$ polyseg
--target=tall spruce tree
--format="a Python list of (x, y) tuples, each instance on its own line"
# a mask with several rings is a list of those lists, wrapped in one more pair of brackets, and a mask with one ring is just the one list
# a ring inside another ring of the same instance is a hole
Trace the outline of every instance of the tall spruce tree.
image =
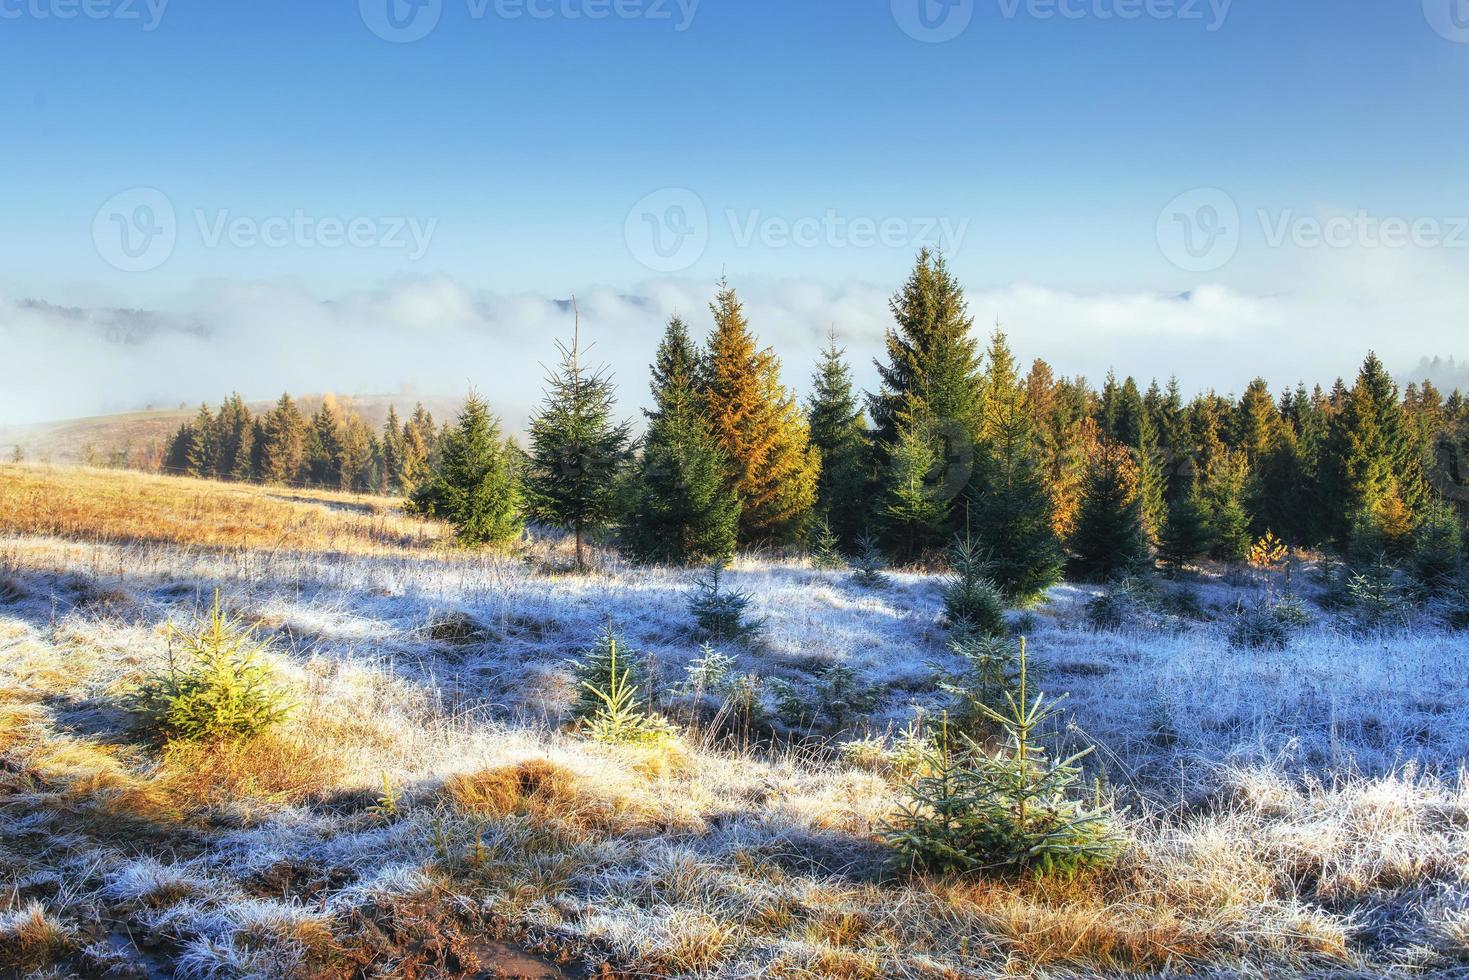
[(1210, 544), (1210, 553), (1214, 558), (1227, 561), (1240, 561), (1247, 555), (1251, 544), (1251, 518), (1246, 506), (1248, 467), (1244, 454), (1219, 444), (1206, 452), (1202, 466), (1200, 498), (1205, 512), (1205, 524)]
[(307, 434), (306, 463), (307, 478), (312, 485), (327, 488), (340, 488), (342, 484), (342, 433), (341, 422), (333, 400), (329, 395), (323, 401), (317, 412), (312, 417)]
[(721, 281), (715, 303), (711, 304), (715, 325), (708, 344), (705, 389), (712, 430), (729, 461), (732, 482), (741, 505), (740, 540), (747, 544), (759, 542), (788, 543), (799, 539), (815, 505), (820, 461), (809, 440), (809, 430), (792, 393), (781, 384), (779, 360), (772, 350), (759, 348), (734, 288)]
[(191, 461), (195, 453), (195, 444), (198, 437), (196, 427), (192, 420), (182, 424), (168, 443), (164, 452), (162, 466), (165, 473), (186, 475), (193, 473)]
[(529, 424), (531, 444), (525, 482), (528, 513), (535, 521), (573, 533), (578, 570), (586, 570), (586, 536), (607, 527), (616, 513), (617, 479), (629, 456), (630, 425), (611, 421), (615, 389), (604, 368), (590, 370), (581, 363), (579, 315), (576, 311), (576, 328), (571, 345), (558, 344), (562, 363), (548, 374), (544, 403)]
[(1397, 386), (1376, 354), (1369, 354), (1352, 389), (1342, 397), (1342, 406), (1332, 421), (1328, 449), (1330, 467), (1322, 477), (1334, 527), (1333, 538), (1345, 545), (1356, 528), (1367, 528), (1403, 508), (1411, 518), (1427, 497), (1421, 456), (1416, 450), (1399, 398)]
[(382, 491), (390, 494), (401, 493), (404, 485), (403, 447), (403, 431), (394, 405), (390, 404), (380, 443), (381, 449), (381, 472)]
[(1053, 525), (1052, 503), (1044, 483), (1035, 424), (1005, 336), (997, 328), (986, 358), (985, 393), (974, 478), (971, 482), (967, 502), (968, 532), (989, 560), (989, 576), (1008, 601), (1021, 604), (1031, 601), (1060, 580), (1065, 558)]
[(931, 424), (921, 418), (904, 424), (899, 431), (897, 443), (889, 449), (877, 516), (883, 539), (889, 550), (902, 560), (913, 560), (921, 557), (942, 542), (948, 519), (948, 501), (939, 491), (934, 477), (941, 467), (940, 439), (932, 430)]
[(275, 406), (265, 415), (261, 453), (261, 478), (268, 483), (294, 484), (302, 481), (304, 477), (307, 437), (307, 425), (290, 394), (283, 394)]
[(341, 432), (342, 488), (362, 493), (380, 490), (380, 450), (375, 431), (354, 411), (347, 411)]
[(416, 406), (412, 416), (404, 422), (402, 433), (402, 477), (403, 493), (411, 502), (417, 489), (427, 483), (432, 477), (436, 460), (437, 432), (432, 415), (420, 401)]
[(207, 404), (202, 404), (192, 424), (193, 436), (189, 450), (187, 471), (189, 475), (202, 478), (212, 478), (217, 475), (220, 455), (219, 446), (219, 434), (214, 415)]
[(879, 392), (870, 397), (870, 410), (880, 444), (887, 448), (897, 445), (900, 427), (912, 423), (954, 425), (969, 433), (971, 439), (977, 438), (981, 415), (980, 364), (978, 345), (961, 287), (949, 271), (944, 256), (923, 248), (909, 279), (889, 304), (896, 323), (886, 334), (886, 363), (876, 362), (881, 383)]
[(505, 544), (520, 536), (523, 528), (520, 511), (521, 496), (516, 477), (514, 447), (501, 433), (499, 422), (473, 390), (467, 399), (455, 427), (447, 431), (439, 464), (433, 475), (414, 489), (414, 510), (452, 523), (461, 542), (470, 546)]
[(638, 470), (636, 494), (626, 535), (628, 550), (636, 560), (647, 563), (690, 564), (717, 562), (731, 556), (737, 539), (740, 504), (729, 479), (728, 462), (712, 432), (699, 384), (700, 356), (682, 320), (675, 315), (668, 324), (652, 369), (654, 408), (645, 413), (650, 421)]
[(1081, 577), (1097, 581), (1106, 581), (1147, 568), (1152, 563), (1143, 521), (1135, 454), (1127, 447), (1105, 442), (1099, 444), (1092, 455), (1084, 486), (1076, 529), (1070, 541), (1073, 567)]
[(1166, 475), (1163, 455), (1153, 418), (1134, 378), (1129, 375), (1119, 387), (1113, 375), (1109, 374), (1107, 388), (1103, 394), (1102, 413), (1103, 432), (1112, 440), (1132, 450), (1137, 470), (1139, 499), (1145, 527), (1150, 539), (1155, 541), (1166, 517)]
[(823, 351), (812, 381), (812, 392), (808, 405), (811, 443), (821, 458), (817, 495), (817, 511), (844, 550), (851, 552), (864, 532), (868, 507), (868, 433), (865, 417), (854, 390), (851, 372), (833, 329), (828, 336), (828, 345)]
[(251, 463), (253, 452), (253, 418), (241, 395), (235, 392), (223, 401), (215, 421), (217, 436), (215, 474), (219, 479), (246, 481), (252, 479)]
[(1160, 537), (1158, 552), (1160, 560), (1169, 567), (1179, 569), (1209, 552), (1211, 542), (1207, 510), (1195, 491), (1170, 503), (1167, 519)]

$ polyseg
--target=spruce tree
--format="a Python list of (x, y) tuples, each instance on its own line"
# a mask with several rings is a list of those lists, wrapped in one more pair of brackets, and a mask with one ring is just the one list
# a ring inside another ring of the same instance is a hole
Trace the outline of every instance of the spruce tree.
[(502, 436), (498, 421), (476, 393), (470, 392), (456, 424), (447, 435), (439, 465), (433, 476), (415, 488), (414, 507), (418, 512), (447, 521), (454, 526), (459, 540), (469, 546), (505, 544), (522, 533), (520, 510), (521, 497), (516, 478), (514, 447)]
[(171, 438), (164, 450), (162, 468), (165, 473), (176, 474), (192, 474), (191, 460), (194, 455), (197, 436), (195, 425), (191, 421), (183, 423)]
[(417, 489), (432, 479), (438, 437), (433, 418), (420, 401), (416, 406), (413, 415), (403, 423), (402, 438), (402, 463), (401, 476), (403, 493), (411, 502)]
[(1348, 540), (1354, 527), (1378, 521), (1384, 508), (1395, 508), (1394, 499), (1413, 516), (1427, 497), (1421, 456), (1416, 449), (1399, 400), (1397, 386), (1376, 354), (1369, 354), (1353, 388), (1344, 394), (1338, 393), (1342, 405), (1332, 420), (1328, 444), (1328, 464), (1321, 478), (1333, 525), (1333, 537), (1341, 544)]
[(260, 475), (265, 482), (280, 484), (294, 484), (302, 481), (305, 464), (307, 436), (306, 423), (289, 394), (283, 394), (273, 409), (266, 414), (263, 424)]
[(1176, 569), (1180, 568), (1208, 553), (1210, 546), (1210, 536), (1207, 524), (1207, 510), (1194, 492), (1170, 504), (1159, 544), (1159, 558), (1164, 564)]
[(585, 537), (606, 527), (614, 517), (618, 476), (629, 455), (629, 424), (612, 422), (615, 387), (604, 369), (588, 370), (581, 362), (578, 312), (572, 344), (557, 344), (562, 359), (558, 369), (549, 372), (543, 405), (530, 422), (531, 444), (525, 482), (528, 514), (536, 521), (574, 534), (577, 570), (586, 570)]
[(394, 405), (390, 404), (380, 443), (381, 451), (381, 479), (383, 492), (391, 494), (402, 492), (404, 485), (403, 431)]
[(974, 474), (966, 500), (969, 529), (979, 548), (988, 555), (989, 577), (1012, 604), (1025, 604), (1061, 580), (1064, 556), (1053, 526), (1052, 504), (1043, 481), (1035, 426), (1004, 335), (996, 330), (986, 361), (984, 412)]
[(1147, 568), (1151, 563), (1139, 496), (1137, 467), (1133, 452), (1124, 446), (1102, 442), (1093, 452), (1084, 486), (1076, 529), (1070, 541), (1073, 566), (1082, 577), (1096, 581), (1107, 581)]
[(1113, 441), (1132, 449), (1138, 477), (1139, 500), (1145, 528), (1151, 540), (1155, 540), (1166, 516), (1166, 477), (1162, 452), (1153, 418), (1134, 378), (1129, 376), (1120, 387), (1111, 373), (1103, 396), (1101, 421), (1104, 433)]
[(1200, 500), (1203, 507), (1211, 557), (1226, 561), (1239, 561), (1245, 558), (1252, 543), (1250, 516), (1246, 508), (1246, 486), (1248, 467), (1244, 454), (1227, 448), (1214, 431), (1208, 429), (1200, 455)]
[(897, 442), (889, 451), (877, 516), (884, 540), (891, 551), (903, 560), (916, 560), (938, 544), (945, 534), (948, 511), (947, 502), (937, 489), (933, 478), (941, 463), (937, 440), (928, 423), (921, 419), (900, 428)]
[(634, 504), (626, 534), (628, 550), (636, 560), (648, 563), (692, 564), (717, 562), (732, 557), (738, 531), (739, 503), (728, 477), (728, 462), (713, 435), (698, 384), (699, 355), (681, 318), (671, 318), (653, 366), (654, 408), (646, 413), (650, 423), (638, 469)]
[(705, 389), (712, 430), (729, 461), (731, 478), (741, 505), (740, 540), (746, 544), (758, 542), (789, 543), (800, 539), (815, 504), (820, 463), (809, 442), (809, 430), (793, 395), (780, 382), (780, 363), (772, 350), (759, 348), (734, 289), (721, 281), (716, 301), (711, 307), (716, 323), (708, 344)]
[(886, 363), (877, 362), (881, 384), (879, 392), (870, 398), (870, 410), (880, 444), (889, 449), (897, 445), (902, 427), (926, 420), (940, 424), (953, 424), (977, 438), (980, 418), (980, 389), (978, 341), (972, 334), (973, 320), (968, 314), (962, 290), (949, 271), (944, 256), (922, 249), (909, 279), (889, 304), (896, 323), (886, 334)]
[(193, 438), (190, 444), (187, 465), (187, 475), (208, 479), (215, 477), (218, 471), (219, 449), (218, 431), (214, 416), (207, 404), (201, 404), (192, 426)]
[(215, 424), (217, 434), (216, 461), (216, 474), (220, 479), (248, 481), (253, 477), (251, 466), (253, 451), (253, 418), (240, 393), (234, 393), (222, 403)]
[(814, 376), (808, 410), (811, 443), (821, 458), (817, 495), (817, 510), (822, 516), (826, 526), (844, 549), (853, 549), (864, 531), (867, 509), (868, 432), (864, 415), (853, 388), (851, 371), (845, 359), (845, 351), (837, 346), (836, 333), (832, 330)]
[(334, 489), (342, 487), (342, 436), (341, 423), (332, 398), (328, 396), (313, 416), (307, 433), (306, 454), (307, 479), (314, 486)]
[(371, 427), (354, 411), (348, 411), (342, 429), (342, 488), (361, 493), (377, 491), (380, 485), (380, 451), (376, 435)]

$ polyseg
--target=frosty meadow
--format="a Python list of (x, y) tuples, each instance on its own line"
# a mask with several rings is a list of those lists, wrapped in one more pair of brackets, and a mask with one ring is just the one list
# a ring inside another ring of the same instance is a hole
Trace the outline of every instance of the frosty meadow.
[(896, 297), (879, 391), (862, 401), (834, 336), (801, 404), (726, 283), (718, 288), (706, 343), (675, 317), (653, 359), (653, 406), (641, 431), (617, 417), (612, 379), (586, 361), (579, 331), (566, 342), (523, 446), (474, 395), (451, 424), (390, 409), (380, 429), (329, 397), (308, 417), (290, 396), (259, 412), (238, 396), (202, 410), (154, 452), (105, 452), (119, 468), (0, 464), (0, 963), (16, 975), (154, 977), (792, 977), (1455, 976), (1469, 969), (1469, 808), (1462, 454), (1469, 421), (1463, 398), (1421, 383), (1401, 391), (1373, 356), (1350, 386), (1182, 398), (1180, 386), (1054, 378), (1043, 360), (1022, 374), (1001, 331), (982, 349), (944, 259), (924, 253)]

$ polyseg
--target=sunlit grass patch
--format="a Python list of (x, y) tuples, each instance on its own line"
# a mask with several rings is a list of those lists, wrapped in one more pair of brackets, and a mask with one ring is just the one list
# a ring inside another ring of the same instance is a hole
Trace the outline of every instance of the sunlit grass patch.
[(18, 976), (58, 963), (77, 950), (77, 942), (71, 931), (48, 911), (42, 903), (33, 901), (20, 908), (0, 914), (0, 970), (14, 970)]

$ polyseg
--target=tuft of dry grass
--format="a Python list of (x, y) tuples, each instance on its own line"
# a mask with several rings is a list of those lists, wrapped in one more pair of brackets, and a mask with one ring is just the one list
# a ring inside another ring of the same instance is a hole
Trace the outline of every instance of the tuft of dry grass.
[(77, 944), (71, 932), (48, 912), (40, 902), (33, 901), (19, 909), (0, 914), (0, 971), (14, 970), (16, 975), (24, 975), (59, 962), (76, 951)]
[(532, 822), (572, 828), (584, 833), (628, 833), (649, 824), (648, 801), (613, 798), (588, 788), (575, 773), (547, 759), (531, 759), (520, 762), (451, 777), (443, 786), (440, 797), (466, 815), (495, 819), (515, 816), (529, 818)]
[(341, 768), (337, 754), (329, 747), (296, 735), (270, 731), (239, 741), (169, 743), (163, 751), (160, 781), (181, 805), (221, 810), (244, 803), (273, 806), (302, 804), (317, 799), (338, 784)]
[(42, 535), (72, 540), (191, 545), (203, 547), (367, 555), (428, 553), (447, 537), (441, 526), (404, 515), (400, 501), (389, 498), (282, 487), (261, 487), (124, 471), (0, 464), (0, 533)]

